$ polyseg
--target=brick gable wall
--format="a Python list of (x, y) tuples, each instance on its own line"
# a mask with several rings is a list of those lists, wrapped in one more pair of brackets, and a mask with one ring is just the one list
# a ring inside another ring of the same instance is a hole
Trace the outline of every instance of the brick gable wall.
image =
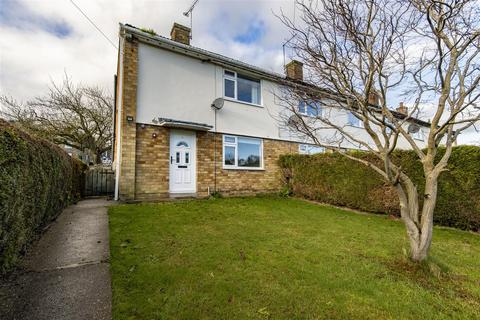
[[(135, 177), (136, 165), (135, 155), (136, 151), (136, 114), (137, 94), (138, 60), (138, 42), (131, 40), (125, 40), (123, 54), (123, 89), (122, 102), (123, 106), (121, 114), (121, 134), (120, 139), (121, 143), (120, 168), (120, 178), (119, 191), (121, 199), (133, 199), (135, 196), (135, 191), (136, 181)], [(134, 121), (127, 121), (127, 117), (132, 117)]]

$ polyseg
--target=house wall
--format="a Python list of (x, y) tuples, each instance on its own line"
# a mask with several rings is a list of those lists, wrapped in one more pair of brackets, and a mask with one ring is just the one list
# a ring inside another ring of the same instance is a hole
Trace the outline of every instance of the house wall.
[(253, 170), (223, 169), (223, 160), (222, 155), (223, 149), (222, 142), (223, 134), (217, 134), (209, 132), (197, 132), (197, 194), (201, 196), (208, 196), (207, 189), (211, 192), (215, 191), (215, 171), (216, 173), (216, 191), (228, 195), (234, 195), (253, 194), (261, 192), (275, 192), (279, 191), (282, 185), (281, 180), (282, 177), (278, 163), (279, 156), (283, 154), (298, 153), (298, 144), (293, 142), (275, 140), (267, 139), (263, 139), (263, 164), (264, 170)]
[[(134, 198), (144, 200), (153, 200), (161, 198), (167, 198), (169, 195), (169, 181), (170, 135), (169, 129), (161, 127), (148, 125), (143, 125), (137, 124), (136, 129), (137, 130), (135, 147), (135, 191)], [(153, 134), (157, 135), (154, 138)]]
[[(247, 194), (278, 191), (281, 185), (281, 177), (277, 163), (278, 157), (282, 154), (298, 152), (298, 144), (302, 139), (294, 136), (278, 124), (283, 109), (275, 99), (275, 92), (279, 89), (278, 85), (267, 80), (262, 80), (262, 107), (231, 101), (225, 101), (224, 108), (217, 112), (217, 123), (215, 128), (215, 114), (210, 105), (215, 98), (223, 96), (223, 69), (215, 65), (165, 50), (160, 49), (121, 37), (121, 48), (118, 86), (119, 90), (116, 120), (119, 128), (115, 144), (118, 197), (125, 200), (134, 199), (152, 200), (169, 196), (169, 129), (157, 126), (152, 120), (159, 117), (208, 124), (214, 126), (213, 132), (197, 132), (197, 195), (204, 196), (216, 189), (225, 194)], [(230, 134), (263, 138), (263, 152), (264, 171), (222, 169), (222, 134)], [(348, 118), (347, 114), (335, 108), (327, 108), (331, 118), (342, 124), (346, 124)], [(350, 127), (352, 134), (358, 137), (366, 135), (364, 129)], [(356, 148), (357, 146), (343, 145), (348, 148)], [(325, 136), (332, 134), (331, 129)], [(156, 139), (151, 135), (156, 132)]]
[[(125, 40), (122, 43), (123, 52), (121, 60), (122, 77), (121, 78), (121, 108), (119, 108), (120, 120), (120, 134), (117, 135), (117, 145), (118, 165), (116, 178), (118, 189), (118, 196), (123, 199), (133, 199), (135, 196), (135, 181), (136, 160), (135, 156), (136, 150), (136, 127), (138, 70), (137, 66), (138, 62), (138, 42)], [(132, 117), (133, 121), (128, 121), (126, 117)]]
[[(137, 123), (154, 124), (153, 119), (160, 117), (208, 124), (215, 127), (215, 116), (210, 104), (218, 97), (223, 97), (223, 67), (164, 49), (140, 43), (138, 49), (138, 68)], [(214, 131), (232, 134), (275, 139), (281, 139), (301, 142), (305, 140), (290, 133), (284, 127), (281, 120), (286, 111), (279, 100), (282, 95), (281, 88), (278, 84), (268, 80), (261, 79), (262, 107), (235, 101), (226, 100), (223, 108), (217, 112), (217, 126)], [(329, 117), (337, 124), (346, 125), (348, 121), (348, 113), (332, 106), (325, 109)], [(348, 127), (348, 131), (354, 136), (366, 141), (370, 141), (370, 137), (363, 128)], [(319, 135), (325, 142), (333, 135), (333, 130), (322, 130)], [(406, 149), (411, 148), (407, 141), (400, 137), (397, 147)], [(350, 148), (359, 148), (346, 142), (341, 147)], [(418, 141), (419, 146), (423, 147), (423, 143)], [(426, 128), (421, 129), (427, 133)]]
[[(197, 132), (196, 164), (197, 168), (197, 196), (205, 197), (215, 190), (215, 179), (216, 181), (216, 190), (226, 195), (244, 195), (262, 192), (276, 192), (280, 190), (282, 176), (277, 162), (280, 155), (298, 152), (298, 144), (292, 142), (263, 139), (263, 152), (264, 170), (250, 170), (222, 169), (222, 142), (223, 134), (207, 132)], [(154, 200), (169, 197), (169, 184), (170, 130), (159, 126), (137, 124), (135, 137), (134, 184), (134, 194), (121, 193), (121, 198), (127, 200), (131, 199), (142, 200)]]

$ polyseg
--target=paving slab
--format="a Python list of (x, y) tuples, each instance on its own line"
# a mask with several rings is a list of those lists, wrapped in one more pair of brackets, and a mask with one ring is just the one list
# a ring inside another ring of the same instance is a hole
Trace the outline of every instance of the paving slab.
[(68, 207), (32, 247), (27, 254), (19, 271), (11, 277), (0, 284), (0, 319), (111, 319), (111, 280), (109, 270), (109, 253), (108, 220), (107, 206), (113, 203), (104, 199), (90, 199), (81, 201), (76, 205)]

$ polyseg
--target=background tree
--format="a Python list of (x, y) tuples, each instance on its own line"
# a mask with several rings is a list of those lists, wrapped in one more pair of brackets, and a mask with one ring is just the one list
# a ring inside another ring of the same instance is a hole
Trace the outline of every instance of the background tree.
[[(480, 66), (480, 1), (441, 1), (419, 0), (403, 1), (381, 0), (323, 0), (318, 1), (296, 1), (301, 17), (294, 22), (282, 14), (280, 18), (292, 33), (291, 47), (303, 61), (310, 86), (298, 82), (293, 87), (287, 86), (278, 96), (287, 110), (281, 120), (290, 130), (318, 145), (336, 151), (345, 146), (355, 146), (375, 154), (377, 161), (366, 161), (353, 152), (342, 153), (347, 157), (372, 168), (397, 190), (401, 214), (409, 238), (412, 261), (422, 261), (427, 257), (432, 239), (433, 217), (437, 196), (438, 177), (446, 167), (458, 134), (480, 121), (480, 112), (476, 104), (479, 98)], [(425, 177), (424, 194), (419, 194), (411, 178), (393, 159), (392, 154), (401, 139), (415, 151), (422, 164)], [(412, 137), (408, 128), (417, 116), (431, 115), (430, 129), (423, 148)], [(365, 136), (332, 116), (339, 109), (354, 114), (363, 124)], [(403, 114), (391, 110), (390, 99), (401, 94), (409, 101), (410, 110)], [(299, 112), (299, 101), (312, 105), (321, 102), (323, 112), (307, 118)], [(446, 149), (438, 155), (440, 145)]]
[(12, 98), (5, 96), (0, 97), (1, 104), (0, 115), (36, 135), (41, 136), (57, 144), (63, 144), (93, 155), (96, 163), (101, 163), (101, 155), (111, 149), (112, 137), (113, 98), (97, 86), (74, 85), (66, 75), (62, 84), (58, 85), (54, 83), (50, 86), (48, 94), (33, 99), (22, 104)]

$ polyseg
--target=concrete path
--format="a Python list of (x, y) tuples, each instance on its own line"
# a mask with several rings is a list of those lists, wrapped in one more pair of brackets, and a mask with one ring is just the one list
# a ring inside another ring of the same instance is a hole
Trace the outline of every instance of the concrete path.
[(111, 286), (109, 268), (109, 246), (107, 206), (113, 202), (102, 199), (88, 199), (67, 208), (58, 218), (28, 253), (19, 272), (7, 282), (3, 282), (0, 286), (0, 319), (111, 319)]

